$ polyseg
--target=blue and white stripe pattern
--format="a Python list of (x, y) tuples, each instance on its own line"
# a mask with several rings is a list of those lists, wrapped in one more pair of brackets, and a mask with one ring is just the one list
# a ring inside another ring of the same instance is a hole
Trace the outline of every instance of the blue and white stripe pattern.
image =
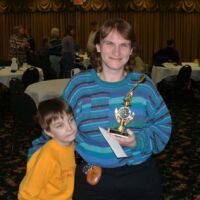
[(78, 132), (76, 140), (76, 150), (87, 162), (108, 168), (117, 167), (125, 165), (133, 165), (141, 163), (147, 159), (153, 154), (160, 153), (165, 147), (171, 135), (171, 117), (168, 109), (158, 91), (150, 78), (146, 76), (146, 81), (142, 83), (135, 89), (130, 108), (135, 114), (135, 118), (126, 126), (133, 131), (137, 140), (137, 145), (133, 148), (123, 147), (128, 156), (127, 158), (117, 158), (97, 127), (110, 128), (114, 128), (118, 126), (114, 113), (115, 108), (120, 108), (123, 104), (123, 99), (138, 80), (142, 74), (137, 72), (130, 73), (122, 81), (111, 83), (103, 81), (98, 77), (95, 70), (91, 69), (74, 76), (69, 83), (63, 93), (63, 97), (73, 108), (78, 128)]

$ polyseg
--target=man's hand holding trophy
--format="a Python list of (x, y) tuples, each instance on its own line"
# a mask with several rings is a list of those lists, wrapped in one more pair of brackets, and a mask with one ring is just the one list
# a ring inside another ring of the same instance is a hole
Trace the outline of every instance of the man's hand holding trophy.
[[(111, 130), (109, 132), (113, 134), (115, 136), (124, 138), (124, 137), (126, 138), (131, 135), (131, 131), (127, 130), (126, 129), (126, 125), (131, 121), (134, 119), (134, 115), (136, 115), (131, 111), (130, 107), (132, 99), (134, 94), (134, 90), (139, 86), (139, 84), (143, 83), (145, 80), (145, 75), (142, 75), (131, 90), (129, 91), (127, 95), (124, 99), (123, 102), (123, 106), (118, 109), (117, 107), (115, 110), (115, 116), (116, 120), (118, 123), (119, 124), (117, 128), (113, 129), (109, 129)], [(124, 140), (120, 141), (123, 142), (123, 141)], [(132, 143), (134, 142), (133, 140)]]

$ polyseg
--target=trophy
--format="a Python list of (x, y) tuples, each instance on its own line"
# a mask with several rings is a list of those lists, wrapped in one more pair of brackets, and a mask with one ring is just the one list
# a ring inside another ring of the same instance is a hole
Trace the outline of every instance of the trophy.
[(119, 125), (118, 127), (114, 129), (110, 129), (110, 132), (117, 136), (122, 137), (127, 137), (128, 135), (127, 131), (126, 133), (126, 128), (125, 128), (128, 123), (134, 119), (134, 115), (135, 115), (131, 110), (129, 106), (130, 106), (134, 94), (134, 90), (139, 86), (139, 84), (144, 82), (145, 80), (145, 75), (142, 75), (136, 83), (133, 88), (131, 88), (127, 95), (123, 100), (123, 106), (118, 109), (116, 107), (115, 111), (115, 115), (116, 121), (117, 121)]

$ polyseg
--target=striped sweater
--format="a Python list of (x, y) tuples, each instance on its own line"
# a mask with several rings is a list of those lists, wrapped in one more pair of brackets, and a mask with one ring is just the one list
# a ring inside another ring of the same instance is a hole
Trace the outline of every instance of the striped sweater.
[(121, 81), (112, 83), (103, 81), (98, 77), (95, 70), (92, 69), (87, 71), (80, 73), (73, 77), (63, 92), (63, 97), (73, 108), (78, 128), (78, 132), (76, 140), (76, 150), (87, 162), (108, 168), (117, 167), (125, 165), (135, 165), (143, 162), (149, 158), (153, 154), (160, 153), (165, 147), (171, 135), (171, 117), (168, 109), (158, 91), (150, 78), (146, 76), (146, 81), (138, 86), (134, 91), (134, 95), (130, 106), (131, 110), (135, 114), (134, 118), (126, 127), (132, 130), (136, 137), (136, 145), (134, 148), (126, 147), (122, 147), (128, 156), (125, 158), (117, 158), (108, 144), (100, 132), (98, 127), (109, 128), (116, 128), (118, 124), (115, 118), (115, 108), (119, 108), (123, 106), (123, 99), (138, 80), (142, 73), (130, 73)]

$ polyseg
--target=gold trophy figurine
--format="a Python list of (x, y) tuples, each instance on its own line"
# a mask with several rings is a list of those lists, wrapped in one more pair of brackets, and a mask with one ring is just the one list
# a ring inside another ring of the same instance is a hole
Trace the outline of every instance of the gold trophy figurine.
[(125, 127), (128, 123), (134, 119), (134, 115), (135, 115), (130, 109), (129, 107), (131, 103), (134, 94), (134, 90), (139, 86), (139, 84), (144, 82), (145, 80), (145, 75), (142, 75), (135, 85), (134, 86), (128, 93), (126, 97), (124, 98), (123, 102), (123, 106), (118, 109), (116, 107), (115, 112), (115, 117), (119, 125), (116, 129), (110, 129), (110, 132), (118, 136), (123, 137), (127, 137), (128, 135), (128, 134), (125, 129)]

